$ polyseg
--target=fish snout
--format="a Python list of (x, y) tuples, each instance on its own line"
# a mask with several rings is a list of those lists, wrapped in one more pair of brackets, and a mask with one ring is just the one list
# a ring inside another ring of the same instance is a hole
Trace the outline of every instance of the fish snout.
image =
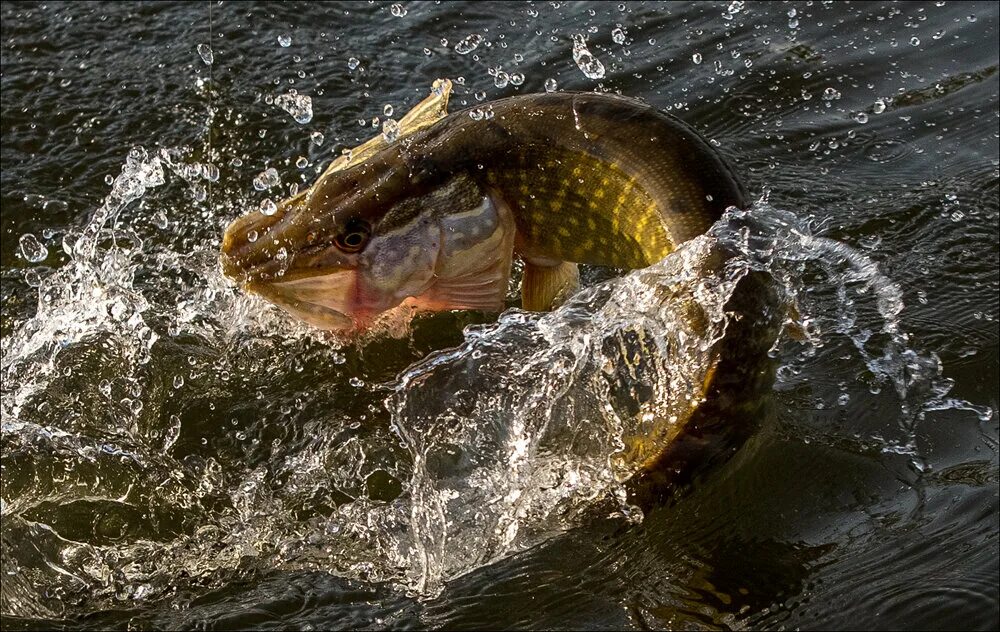
[(223, 234), (220, 252), (220, 262), (224, 274), (238, 283), (244, 283), (249, 280), (254, 271), (274, 258), (278, 249), (272, 234), (285, 214), (280, 211), (272, 215), (266, 215), (258, 211), (254, 211), (238, 218), (229, 224)]

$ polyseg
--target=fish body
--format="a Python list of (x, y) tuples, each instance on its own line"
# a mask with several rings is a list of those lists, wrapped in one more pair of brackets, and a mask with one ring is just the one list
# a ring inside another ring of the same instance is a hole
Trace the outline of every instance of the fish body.
[(425, 122), (391, 142), (383, 141), (353, 163), (329, 169), (308, 191), (282, 203), (272, 217), (255, 212), (232, 223), (223, 239), (222, 262), (225, 273), (299, 317), (319, 327), (342, 330), (363, 328), (379, 314), (402, 303), (429, 310), (468, 309), (489, 311), (502, 309), (514, 256), (526, 262), (521, 296), (526, 309), (546, 309), (574, 287), (577, 263), (639, 269), (660, 260), (681, 243), (706, 231), (728, 206), (746, 207), (747, 193), (727, 162), (688, 125), (638, 100), (614, 95), (566, 92), (516, 96)]

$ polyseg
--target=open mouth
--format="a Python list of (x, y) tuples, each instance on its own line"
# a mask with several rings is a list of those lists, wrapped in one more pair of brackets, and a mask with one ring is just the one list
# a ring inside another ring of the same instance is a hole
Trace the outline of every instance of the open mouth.
[(342, 331), (354, 329), (358, 326), (355, 320), (344, 312), (328, 305), (326, 300), (318, 300), (310, 296), (303, 296), (281, 283), (249, 282), (244, 284), (244, 289), (261, 296), (273, 303), (292, 315), (316, 327), (327, 330)]
[(356, 274), (354, 270), (337, 269), (326, 271), (310, 270), (286, 274), (287, 261), (268, 261), (249, 270), (234, 257), (223, 251), (220, 255), (220, 263), (225, 276), (235, 281), (246, 291), (259, 295), (296, 317), (316, 327), (327, 330), (343, 331), (361, 328), (363, 318), (358, 316), (363, 310), (358, 309), (356, 293)]

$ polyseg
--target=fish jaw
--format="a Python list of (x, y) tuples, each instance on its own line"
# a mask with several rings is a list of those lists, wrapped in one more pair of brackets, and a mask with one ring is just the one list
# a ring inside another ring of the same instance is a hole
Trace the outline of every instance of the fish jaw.
[(355, 268), (293, 279), (246, 283), (246, 290), (261, 296), (295, 317), (317, 328), (341, 332), (366, 329), (378, 315), (401, 302), (395, 298), (368, 289)]

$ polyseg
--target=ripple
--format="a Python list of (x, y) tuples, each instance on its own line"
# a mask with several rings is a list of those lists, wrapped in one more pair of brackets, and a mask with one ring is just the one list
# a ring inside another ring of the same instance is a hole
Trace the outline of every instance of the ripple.
[(879, 164), (887, 164), (897, 162), (905, 159), (913, 155), (914, 151), (914, 147), (912, 143), (908, 141), (900, 139), (877, 139), (873, 139), (865, 145), (864, 154), (867, 159)]

